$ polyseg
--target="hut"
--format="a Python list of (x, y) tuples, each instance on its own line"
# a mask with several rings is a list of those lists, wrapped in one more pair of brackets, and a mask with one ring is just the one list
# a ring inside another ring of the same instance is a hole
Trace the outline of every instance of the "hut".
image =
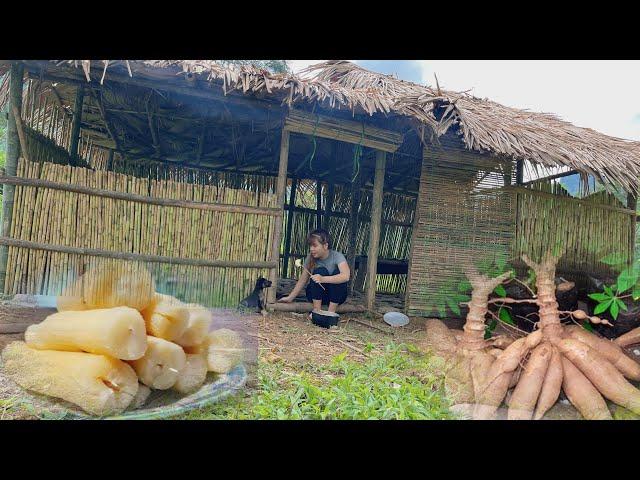
[[(635, 247), (636, 201), (640, 171), (640, 144), (571, 125), (550, 114), (523, 111), (461, 93), (432, 88), (369, 71), (346, 61), (331, 61), (311, 67), (299, 75), (275, 74), (248, 66), (225, 66), (205, 60), (101, 61), (79, 60), (43, 61), (0, 61), (0, 73), (5, 73), (0, 99), (8, 114), (7, 162), (1, 181), (3, 188), (3, 222), (0, 240), (0, 283), (5, 294), (57, 295), (92, 262), (143, 262), (151, 268), (162, 290), (184, 299), (213, 306), (233, 306), (251, 290), (256, 279), (263, 275), (282, 288), (295, 272), (295, 260), (305, 255), (304, 233), (320, 225), (331, 230), (336, 248), (346, 252), (353, 271), (351, 308), (370, 311), (384, 303), (412, 315), (460, 316), (454, 293), (468, 263), (483, 259), (492, 262), (515, 261), (525, 252), (538, 253), (561, 240), (565, 251), (559, 272), (576, 276), (608, 269), (599, 259), (613, 250), (631, 253)], [(557, 177), (578, 175), (585, 190), (594, 179), (608, 191), (585, 198), (574, 198), (552, 186)], [(277, 288), (268, 290), (269, 308), (293, 308), (276, 303)], [(626, 202), (615, 200), (623, 191)]]

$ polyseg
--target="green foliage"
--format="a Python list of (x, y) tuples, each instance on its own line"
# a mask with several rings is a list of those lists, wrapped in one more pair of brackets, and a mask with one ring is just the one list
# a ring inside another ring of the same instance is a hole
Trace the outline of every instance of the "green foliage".
[(192, 412), (184, 418), (191, 419), (444, 419), (453, 418), (453, 414), (449, 411), (450, 403), (443, 390), (443, 364), (439, 358), (410, 354), (416, 350), (413, 346), (392, 344), (387, 346), (383, 354), (375, 356), (364, 363), (349, 361), (346, 352), (334, 357), (329, 365), (305, 365), (302, 371), (292, 373), (287, 371), (279, 364), (260, 363), (258, 369), (259, 390), (251, 396), (215, 405), (209, 408)]
[(587, 296), (592, 299), (598, 302), (594, 310), (594, 315), (599, 315), (608, 311), (613, 319), (616, 320), (620, 310), (627, 310), (627, 306), (622, 299), (630, 297), (635, 301), (640, 299), (640, 264), (639, 260), (634, 260), (629, 266), (627, 257), (621, 253), (614, 252), (602, 258), (601, 261), (619, 272), (615, 284), (611, 285), (605, 285), (602, 292), (592, 293)]
[[(498, 313), (497, 315), (500, 321), (515, 326), (515, 322), (514, 322), (510, 312), (507, 308), (503, 307), (499, 307)], [(497, 326), (498, 322), (494, 317), (487, 325), (486, 324), (484, 338), (486, 339), (490, 339)], [(507, 296), (506, 289), (502, 285), (498, 285), (494, 290), (494, 292), (497, 296), (502, 298)]]
[(226, 65), (250, 65), (267, 70), (273, 73), (290, 73), (291, 70), (286, 60), (217, 60), (217, 62)]

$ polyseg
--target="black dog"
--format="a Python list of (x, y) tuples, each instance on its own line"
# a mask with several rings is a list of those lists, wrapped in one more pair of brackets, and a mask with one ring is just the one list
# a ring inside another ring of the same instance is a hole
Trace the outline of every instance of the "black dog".
[(252, 293), (240, 302), (239, 307), (241, 309), (250, 309), (261, 312), (263, 316), (267, 314), (266, 307), (266, 296), (265, 289), (272, 286), (272, 282), (261, 276), (256, 282), (255, 287)]

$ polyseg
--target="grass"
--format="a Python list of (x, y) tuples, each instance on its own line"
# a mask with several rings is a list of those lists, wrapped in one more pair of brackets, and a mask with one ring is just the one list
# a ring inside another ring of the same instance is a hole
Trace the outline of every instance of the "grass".
[(450, 402), (443, 391), (443, 366), (441, 358), (417, 355), (411, 346), (390, 344), (383, 352), (362, 363), (349, 360), (346, 352), (334, 357), (327, 365), (298, 364), (288, 368), (280, 362), (274, 364), (265, 362), (258, 363), (258, 388), (245, 397), (237, 397), (205, 409), (194, 411), (179, 418), (188, 419), (450, 419), (455, 417), (449, 410)]

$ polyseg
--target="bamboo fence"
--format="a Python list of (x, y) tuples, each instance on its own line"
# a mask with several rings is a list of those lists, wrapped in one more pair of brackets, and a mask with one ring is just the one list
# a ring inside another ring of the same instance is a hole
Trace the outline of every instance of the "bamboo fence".
[(612, 273), (609, 266), (599, 261), (610, 253), (631, 254), (634, 246), (633, 224), (635, 212), (627, 211), (622, 203), (611, 193), (603, 191), (592, 194), (580, 200), (574, 199), (559, 185), (547, 182), (534, 184), (525, 192), (523, 188), (517, 190), (518, 211), (516, 221), (517, 235), (514, 244), (513, 259), (519, 270), (527, 269), (519, 260), (524, 253), (533, 258), (540, 258), (549, 247), (559, 246), (565, 251), (557, 267), (557, 272), (582, 277), (587, 273), (597, 275), (608, 275)]
[[(274, 216), (164, 206), (29, 186), (17, 186), (11, 238), (43, 244), (195, 260), (199, 259), (252, 262), (267, 261)], [(21, 159), (18, 166), (18, 177), (38, 179), (160, 198), (175, 199), (197, 202), (265, 207), (275, 205), (272, 181), (264, 178), (245, 178), (243, 182), (235, 175), (219, 174), (213, 184), (185, 180), (187, 173), (181, 176), (174, 169), (161, 180), (44, 162), (31, 162)], [(250, 292), (256, 279), (269, 273), (267, 268), (236, 268), (165, 264), (145, 261), (162, 291), (184, 297), (185, 301), (201, 302), (211, 306), (227, 306), (235, 304)], [(82, 255), (11, 246), (10, 251), (5, 293), (18, 293), (56, 295), (90, 264), (122, 264), (123, 260), (96, 258)], [(234, 188), (238, 183), (253, 189)]]

